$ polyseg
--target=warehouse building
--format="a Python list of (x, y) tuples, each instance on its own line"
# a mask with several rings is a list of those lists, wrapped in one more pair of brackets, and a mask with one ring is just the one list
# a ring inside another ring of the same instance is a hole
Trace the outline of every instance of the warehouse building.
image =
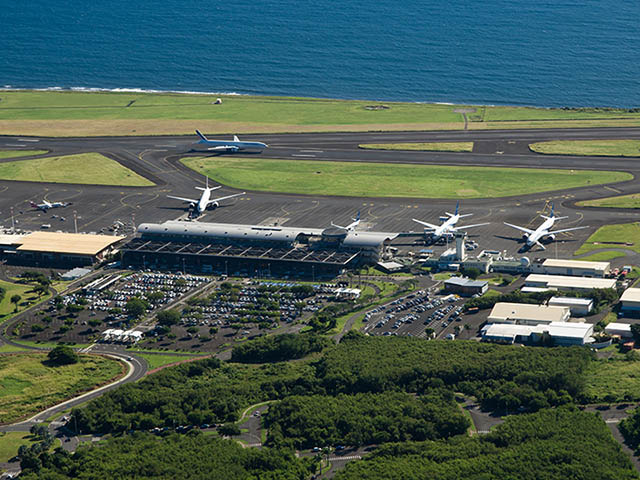
[(621, 306), (621, 312), (624, 316), (631, 317), (640, 317), (640, 288), (628, 288), (624, 292), (620, 298)]
[(542, 261), (537, 261), (532, 264), (531, 269), (532, 273), (539, 273), (549, 275), (558, 275), (599, 278), (603, 278), (610, 273), (610, 262), (598, 262), (574, 260), (554, 259), (546, 259)]
[(228, 273), (233, 272), (245, 275), (270, 275), (276, 273), (280, 275), (333, 276), (345, 269), (376, 263), (390, 256), (389, 245), (398, 234), (393, 233), (362, 231), (348, 231), (339, 228), (319, 229), (309, 228), (173, 221), (160, 224), (141, 224), (138, 229), (139, 235), (122, 247), (124, 265), (191, 271)]
[(553, 275), (531, 274), (526, 277), (525, 284), (526, 287), (533, 287), (557, 290), (588, 292), (597, 288), (603, 289), (608, 288), (615, 288), (616, 284), (616, 279), (610, 279), (592, 278), (571, 276)]
[(3, 240), (13, 237), (10, 244), (1, 245), (3, 257), (8, 263), (35, 266), (58, 267), (71, 267), (91, 265), (102, 260), (115, 251), (117, 244), (126, 237), (89, 234), (81, 234), (57, 232), (37, 232), (16, 236), (3, 236)]
[(570, 310), (571, 316), (585, 316), (590, 314), (593, 309), (593, 300), (589, 298), (560, 297), (554, 296), (549, 300), (548, 305), (551, 306), (568, 307)]
[(629, 338), (633, 337), (631, 330), (631, 325), (629, 324), (612, 322), (607, 325), (604, 330), (608, 335), (617, 336), (621, 338)]
[(445, 292), (448, 293), (452, 293), (463, 296), (483, 295), (488, 289), (488, 282), (483, 280), (482, 281), (472, 280), (466, 277), (456, 277), (458, 276), (450, 278), (444, 282)]
[(548, 324), (534, 325), (494, 324), (489, 324), (484, 327), (481, 332), (483, 341), (512, 344), (517, 343), (536, 345), (562, 346), (583, 345), (592, 343), (593, 325), (589, 323), (557, 322), (553, 322)]
[(514, 324), (523, 325), (531, 325), (550, 324), (556, 322), (566, 322), (570, 317), (570, 311), (569, 307), (563, 306), (550, 306), (530, 304), (500, 302), (495, 304), (487, 320), (487, 323)]

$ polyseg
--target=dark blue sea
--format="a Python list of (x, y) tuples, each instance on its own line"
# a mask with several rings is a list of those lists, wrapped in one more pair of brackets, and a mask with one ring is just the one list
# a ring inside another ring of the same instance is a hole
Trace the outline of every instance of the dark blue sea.
[(0, 0), (0, 86), (19, 88), (77, 87), (115, 89), (126, 88), (165, 90), (437, 102), (555, 106), (640, 106), (640, 1), (603, 0), (562, 1), (556, 0), (421, 1), (417, 0), (231, 0), (212, 2), (189, 0), (136, 1), (32, 0), (28, 2)]

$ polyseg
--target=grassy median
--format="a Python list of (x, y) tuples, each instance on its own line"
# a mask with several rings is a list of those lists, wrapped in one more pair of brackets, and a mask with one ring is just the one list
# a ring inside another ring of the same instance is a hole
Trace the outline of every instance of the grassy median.
[[(356, 100), (339, 100), (287, 97), (196, 95), (168, 93), (6, 91), (0, 93), (0, 134), (66, 136), (192, 134), (194, 128), (216, 134), (292, 132), (416, 130), (464, 129), (463, 115), (454, 111), (469, 106)], [(618, 126), (640, 126), (640, 112), (624, 109), (557, 109), (501, 106), (476, 106), (473, 113), (468, 114), (468, 129), (507, 128), (544, 128)], [(218, 96), (223, 99), (222, 105), (212, 104)]]
[(230, 187), (246, 190), (323, 195), (369, 197), (454, 198), (479, 198), (500, 197), (566, 189), (576, 187), (617, 182), (632, 179), (632, 175), (622, 172), (573, 170), (443, 166), (354, 162), (338, 162), (228, 157), (191, 157), (181, 160), (186, 166)]
[(631, 194), (629, 195), (625, 195), (609, 197), (598, 199), (582, 201), (575, 203), (579, 206), (598, 207), (623, 208), (640, 208), (640, 194)]
[(473, 142), (428, 142), (426, 143), (404, 143), (382, 144), (360, 144), (358, 148), (376, 150), (388, 150), (411, 151), (424, 151), (447, 152), (472, 152), (473, 148)]
[(581, 156), (605, 156), (628, 157), (640, 157), (640, 140), (582, 140), (578, 141), (554, 141), (534, 143), (528, 146), (534, 152), (544, 154)]
[(585, 243), (576, 251), (574, 255), (578, 255), (600, 249), (615, 248), (628, 249), (640, 253), (640, 223), (634, 222), (635, 223), (607, 225), (601, 227), (585, 241)]
[(13, 158), (28, 156), (32, 156), (39, 155), (47, 153), (47, 150), (0, 150), (0, 159)]
[(124, 186), (153, 186), (153, 183), (117, 162), (98, 153), (86, 153), (73, 155), (49, 157), (0, 163), (0, 180), (7, 180), (56, 183), (105, 185)]

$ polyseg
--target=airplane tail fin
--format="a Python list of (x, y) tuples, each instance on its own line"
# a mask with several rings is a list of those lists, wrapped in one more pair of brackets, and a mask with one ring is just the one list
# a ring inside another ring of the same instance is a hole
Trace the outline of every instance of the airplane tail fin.
[(37, 204), (35, 202), (31, 201), (30, 202), (30, 206), (33, 207), (37, 207)]
[(234, 142), (238, 142), (240, 141), (237, 135), (234, 135)]
[(456, 204), (455, 215), (457, 215), (459, 214), (459, 202), (458, 200)]
[(203, 141), (208, 141), (208, 140), (205, 135), (202, 134), (199, 130), (195, 130), (195, 131), (199, 138)]
[(358, 209), (356, 217), (355, 216), (354, 221), (359, 221), (360, 219), (360, 212)]

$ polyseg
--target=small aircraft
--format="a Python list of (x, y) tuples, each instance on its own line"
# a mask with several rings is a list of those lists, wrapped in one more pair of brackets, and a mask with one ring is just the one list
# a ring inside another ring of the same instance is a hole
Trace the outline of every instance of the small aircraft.
[(243, 192), (222, 197), (211, 199), (211, 192), (220, 188), (222, 186), (212, 187), (208, 187), (208, 177), (206, 177), (206, 187), (194, 187), (197, 189), (203, 191), (199, 200), (175, 196), (167, 195), (168, 198), (180, 200), (190, 203), (190, 207), (192, 210), (192, 216), (195, 217), (202, 215), (208, 208), (217, 208), (220, 201), (241, 196), (247, 193)]
[[(215, 140), (210, 140), (197, 129), (196, 133), (200, 139), (196, 144), (196, 146), (201, 146), (208, 151), (219, 151), (233, 153), (246, 150), (258, 150), (262, 151), (269, 146), (267, 144), (260, 142), (249, 142), (241, 141), (235, 134), (233, 141)], [(195, 148), (199, 150), (203, 148)]]
[(352, 218), (353, 222), (346, 226), (342, 226), (335, 224), (332, 221), (331, 226), (337, 228), (342, 229), (348, 232), (355, 230), (358, 225), (359, 225), (360, 221), (360, 211), (358, 211), (356, 217)]
[(55, 208), (63, 208), (71, 205), (71, 202), (50, 202), (46, 200), (43, 200), (43, 203), (38, 204), (32, 201), (30, 203), (31, 207), (37, 209), (41, 210), (45, 212), (50, 209)]
[(453, 213), (445, 212), (447, 216), (440, 217), (440, 221), (444, 222), (440, 225), (431, 224), (420, 220), (414, 219), (412, 220), (426, 227), (424, 230), (426, 234), (430, 234), (432, 240), (437, 241), (446, 238), (450, 238), (457, 232), (461, 230), (481, 226), (488, 225), (488, 223), (477, 224), (461, 226), (456, 226), (458, 221), (462, 218), (474, 215), (472, 214), (459, 214), (459, 202), (457, 202), (455, 212)]
[(504, 222), (504, 224), (511, 227), (524, 232), (522, 237), (525, 242), (523, 249), (527, 249), (536, 245), (545, 250), (543, 243), (550, 243), (555, 240), (557, 234), (572, 231), (588, 228), (588, 226), (575, 227), (558, 230), (551, 230), (553, 227), (556, 221), (568, 218), (567, 216), (561, 217), (555, 216), (553, 203), (551, 206), (551, 212), (549, 216), (539, 215), (546, 220), (537, 228), (533, 230)]

